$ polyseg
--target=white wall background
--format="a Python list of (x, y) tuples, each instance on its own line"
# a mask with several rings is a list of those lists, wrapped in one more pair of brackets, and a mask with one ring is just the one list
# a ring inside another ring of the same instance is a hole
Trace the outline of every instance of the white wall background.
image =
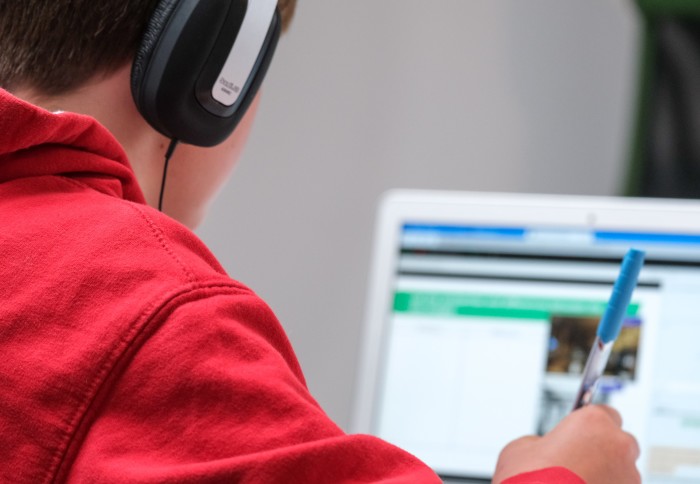
[(233, 277), (247, 284), (269, 302), (284, 325), (297, 352), (313, 394), (341, 427), (349, 425), (364, 310), (375, 207), (381, 193), (390, 187), (589, 194), (614, 194), (622, 184), (633, 97), (639, 25), (631, 0), (301, 0), (290, 34), (283, 38), (264, 87), (263, 101), (253, 136), (242, 161), (199, 232)]

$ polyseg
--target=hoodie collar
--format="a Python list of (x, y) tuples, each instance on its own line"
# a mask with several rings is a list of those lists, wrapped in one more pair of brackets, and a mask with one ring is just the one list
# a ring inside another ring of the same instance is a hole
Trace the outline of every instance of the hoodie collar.
[(77, 179), (98, 191), (139, 203), (146, 202), (124, 151), (114, 137), (94, 119), (87, 116), (66, 112), (52, 113), (17, 98), (0, 88), (0, 183), (18, 179), (39, 176), (64, 176)]

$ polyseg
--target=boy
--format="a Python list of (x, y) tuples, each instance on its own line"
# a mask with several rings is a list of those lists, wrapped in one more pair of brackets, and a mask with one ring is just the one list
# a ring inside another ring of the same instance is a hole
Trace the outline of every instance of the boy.
[[(189, 229), (199, 224), (210, 198), (229, 173), (245, 142), (257, 107), (255, 99), (233, 134), (213, 149), (183, 144), (174, 153), (163, 204), (164, 214), (156, 210), (162, 190), (164, 154), (171, 140), (152, 127), (136, 109), (130, 89), (131, 62), (157, 0), (0, 0), (0, 88), (0, 127), (0, 235), (2, 298), (0, 309), (0, 423), (2, 430), (0, 481), (5, 482), (440, 482), (430, 469), (401, 450), (373, 437), (346, 435), (331, 422), (308, 393), (298, 363), (278, 322), (267, 306), (247, 288), (229, 278), (210, 253)], [(591, 407), (575, 412), (545, 437), (524, 437), (503, 449), (494, 480), (498, 482), (639, 482), (634, 463), (638, 453), (635, 440), (620, 429), (619, 414), (606, 407)], [(290, 22), (294, 0), (279, 0), (283, 26)]]

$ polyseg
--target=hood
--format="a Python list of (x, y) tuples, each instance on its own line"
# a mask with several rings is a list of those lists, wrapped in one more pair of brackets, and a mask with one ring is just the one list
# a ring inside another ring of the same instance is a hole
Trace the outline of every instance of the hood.
[(0, 88), (0, 183), (36, 176), (61, 176), (75, 178), (101, 192), (136, 202), (145, 203), (145, 199), (123, 149), (109, 131), (91, 117), (67, 112), (52, 113), (17, 98)]

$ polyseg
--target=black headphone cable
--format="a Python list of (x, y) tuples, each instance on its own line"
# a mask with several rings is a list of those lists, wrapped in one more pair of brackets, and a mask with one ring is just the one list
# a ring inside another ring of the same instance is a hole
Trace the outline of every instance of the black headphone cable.
[(179, 142), (180, 141), (176, 139), (172, 139), (165, 154), (165, 160), (159, 198), (158, 206), (158, 210), (162, 212), (163, 199), (168, 168), (170, 160)]

